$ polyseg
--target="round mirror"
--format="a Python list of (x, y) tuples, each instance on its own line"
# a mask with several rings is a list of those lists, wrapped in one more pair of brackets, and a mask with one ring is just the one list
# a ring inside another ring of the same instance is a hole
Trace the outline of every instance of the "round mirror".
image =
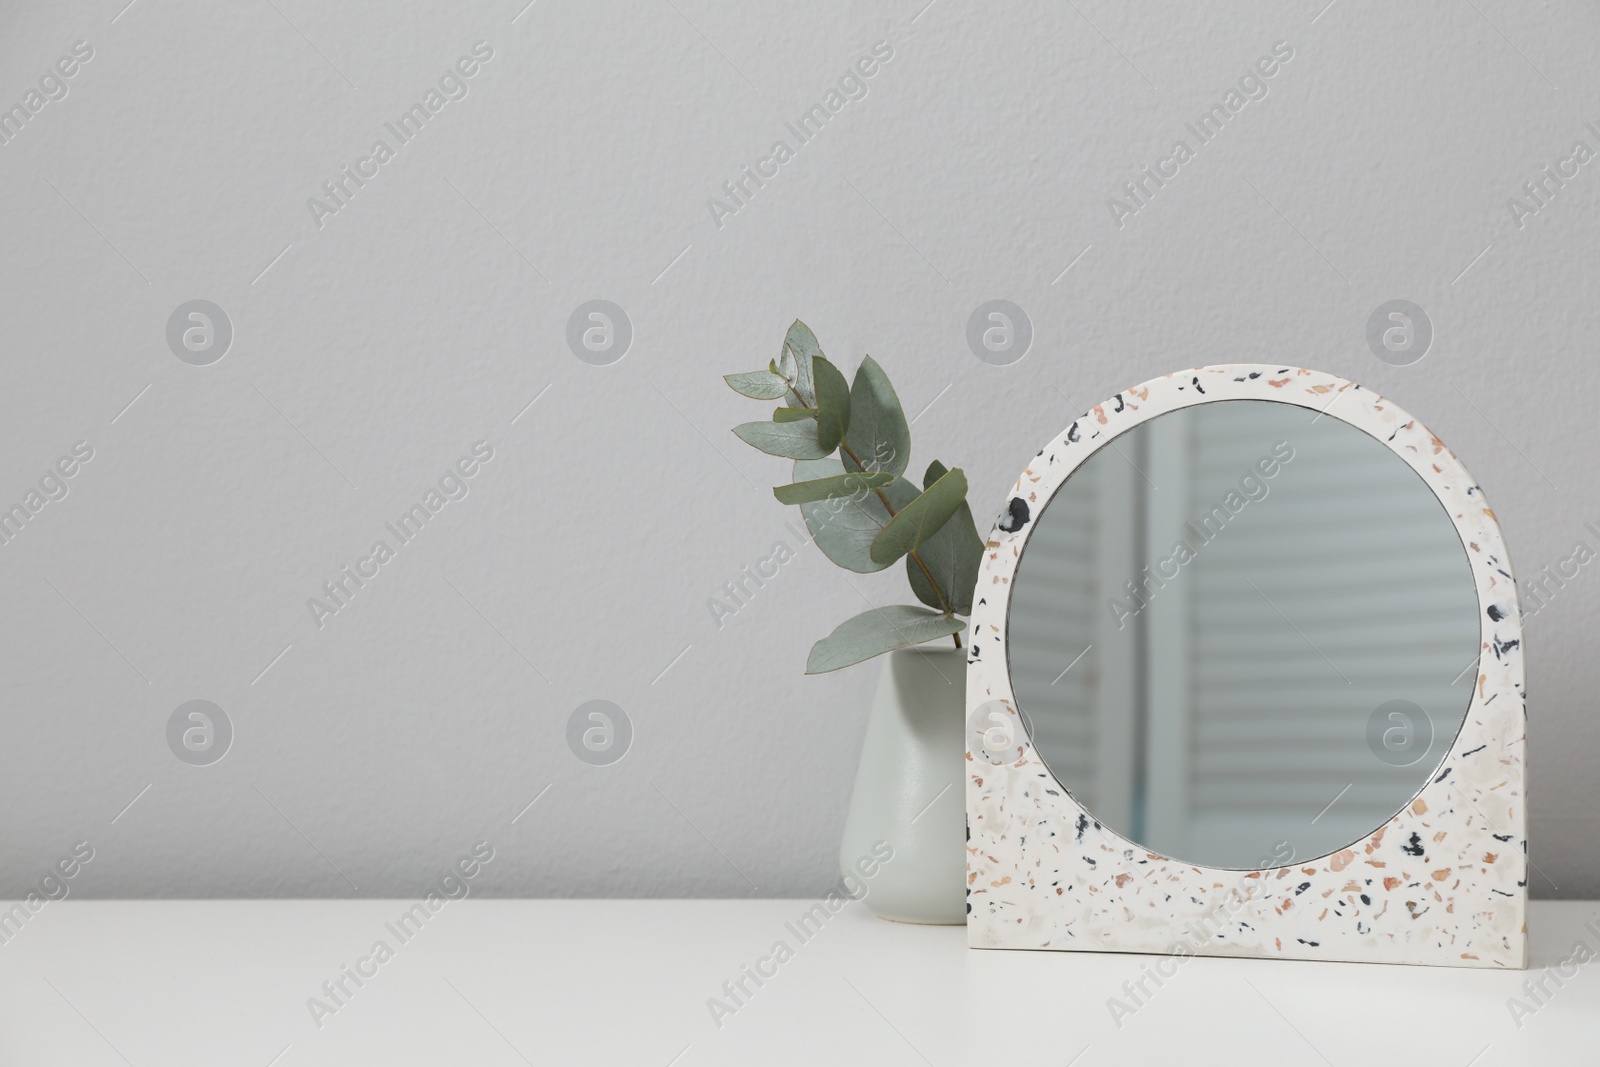
[(1150, 851), (1192, 864), (1237, 869), (1276, 867), (1323, 857), (1363, 838), (1398, 813), (1434, 775), (1467, 715), (1480, 641), (1477, 594), (1465, 549), (1449, 514), (1425, 482), (1382, 442), (1331, 415), (1288, 404), (1240, 399), (1200, 404), (1159, 416), (1105, 442), (1072, 473), (1035, 521), (1012, 582), (1006, 640), (1012, 691), (1035, 751), (1076, 800), (1104, 825)]

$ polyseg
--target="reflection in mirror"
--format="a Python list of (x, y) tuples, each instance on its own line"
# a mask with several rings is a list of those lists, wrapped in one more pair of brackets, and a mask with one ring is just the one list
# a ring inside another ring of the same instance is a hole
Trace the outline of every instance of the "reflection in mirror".
[(1019, 563), (1010, 598), (1007, 655), (1014, 694), (1038, 755), (1067, 789), (1099, 822), (1152, 852), (1195, 864), (1238, 869), (1283, 866), (1324, 856), (1362, 839), (1398, 812), (1436, 772), (1468, 710), (1481, 631), (1469, 561), (1451, 519), (1427, 485), (1381, 442), (1334, 417), (1289, 404), (1229, 400), (1186, 408), (1143, 423), (1100, 447), (1072, 474), (1036, 520)]

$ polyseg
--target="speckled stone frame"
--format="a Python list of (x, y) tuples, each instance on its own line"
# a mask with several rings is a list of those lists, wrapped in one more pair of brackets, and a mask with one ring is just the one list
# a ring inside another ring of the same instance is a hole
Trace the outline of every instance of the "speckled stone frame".
[[(974, 948), (1119, 951), (1508, 968), (1526, 967), (1525, 694), (1518, 595), (1496, 518), (1470, 475), (1439, 439), (1398, 406), (1351, 382), (1322, 372), (1268, 365), (1219, 365), (1176, 373), (1130, 389), (1094, 408), (1041, 450), (1015, 484), (986, 546), (971, 620), (967, 701), (968, 933)], [(1264, 400), (1296, 405), (1340, 419), (1383, 442), (1422, 477), (1451, 515), (1473, 568), (1481, 620), (1481, 651), (1468, 714), (1436, 774), (1396, 816), (1366, 839), (1309, 862), (1251, 872), (1195, 866), (1159, 856), (1099, 825), (1037, 757), (1017, 716), (1007, 661), (1006, 631), (1011, 583), (1035, 519), (1076, 468), (1114, 437), (1155, 417), (1194, 405), (1227, 400)]]

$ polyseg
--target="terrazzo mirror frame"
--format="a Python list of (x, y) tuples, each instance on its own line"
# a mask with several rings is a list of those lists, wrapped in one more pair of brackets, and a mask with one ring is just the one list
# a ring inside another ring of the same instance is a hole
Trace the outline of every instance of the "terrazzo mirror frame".
[[(1322, 372), (1269, 365), (1214, 365), (1171, 374), (1120, 393), (1076, 420), (1041, 451), (1013, 486), (985, 547), (971, 621), (967, 691), (968, 940), (973, 948), (1139, 952), (1500, 968), (1526, 968), (1525, 691), (1518, 595), (1497, 520), (1470, 474), (1436, 436), (1395, 404), (1349, 381)], [(1423, 479), (1450, 515), (1470, 561), (1477, 596), (1481, 645), (1468, 713), (1437, 772), (1399, 813), (1369, 836), (1329, 855), (1261, 871), (1223, 870), (1168, 860), (1098, 824), (1038, 758), (1018, 715), (1007, 660), (1006, 624), (1013, 578), (1037, 516), (1074, 471), (1115, 437), (1155, 417), (1192, 406), (1228, 400), (1260, 400), (1295, 405), (1339, 419), (1381, 441)]]

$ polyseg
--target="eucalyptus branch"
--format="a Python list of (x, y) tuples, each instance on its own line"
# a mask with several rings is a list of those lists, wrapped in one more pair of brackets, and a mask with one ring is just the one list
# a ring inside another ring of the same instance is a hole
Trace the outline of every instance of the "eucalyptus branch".
[[(729, 386), (746, 397), (783, 403), (768, 420), (735, 426), (735, 435), (763, 452), (796, 461), (793, 483), (773, 489), (779, 502), (799, 506), (815, 543), (832, 562), (861, 575), (881, 571), (905, 556), (907, 578), (918, 603), (875, 608), (845, 621), (813, 646), (807, 662), (807, 673), (828, 672), (896, 649), (909, 648), (949, 635), (958, 650), (972, 607), (983, 546), (966, 502), (967, 482), (963, 472), (937, 461), (929, 464), (919, 487), (904, 476), (911, 451), (910, 428), (896, 393), (883, 369), (869, 356), (862, 359), (852, 383), (823, 355), (812, 331), (798, 320), (789, 327), (780, 356), (763, 370), (724, 376)], [(868, 511), (869, 521), (832, 522), (848, 498), (861, 502), (863, 489), (874, 493), (884, 512)]]

